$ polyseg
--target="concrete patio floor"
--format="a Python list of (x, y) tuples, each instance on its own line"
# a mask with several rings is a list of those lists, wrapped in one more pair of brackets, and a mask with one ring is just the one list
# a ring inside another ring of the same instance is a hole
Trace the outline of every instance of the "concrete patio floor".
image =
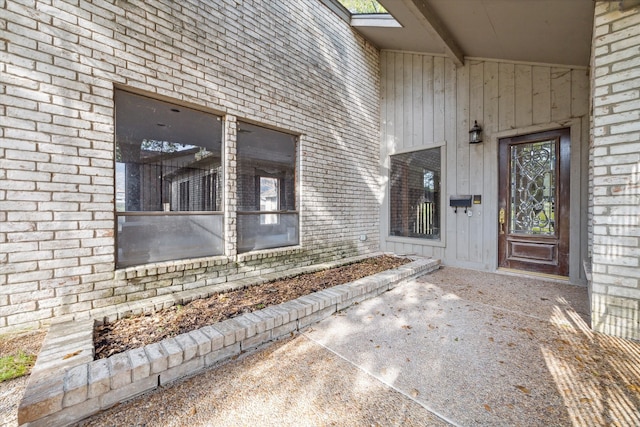
[(203, 426), (279, 426), (444, 425), (547, 426), (640, 425), (640, 344), (594, 333), (588, 327), (587, 288), (536, 279), (447, 268), (401, 284), (389, 292), (348, 309), (313, 326), (300, 335), (284, 340), (188, 379), (116, 407), (84, 421), (81, 425), (102, 426), (122, 425)]

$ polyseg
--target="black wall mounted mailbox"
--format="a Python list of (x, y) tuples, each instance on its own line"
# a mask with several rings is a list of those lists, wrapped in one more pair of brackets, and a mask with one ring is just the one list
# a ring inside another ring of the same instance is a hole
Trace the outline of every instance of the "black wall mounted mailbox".
[(459, 207), (471, 207), (472, 205), (472, 196), (470, 195), (456, 195), (454, 196), (450, 196), (450, 207), (458, 208)]

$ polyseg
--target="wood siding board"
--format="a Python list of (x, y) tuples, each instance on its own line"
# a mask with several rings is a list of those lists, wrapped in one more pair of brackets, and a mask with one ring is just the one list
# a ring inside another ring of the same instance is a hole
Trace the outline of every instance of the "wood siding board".
[(440, 247), (434, 247), (432, 248), (433, 252), (433, 257), (438, 259), (442, 259), (445, 257), (445, 253), (444, 248)]
[(558, 121), (571, 118), (571, 102), (572, 98), (571, 93), (571, 70), (566, 68), (552, 68), (551, 73), (551, 121)]
[(499, 83), (500, 91), (499, 114), (499, 130), (515, 129), (515, 68), (513, 64), (503, 63), (499, 63)]
[(440, 142), (445, 140), (445, 89), (446, 91), (445, 85), (446, 81), (445, 76), (445, 62), (443, 57), (436, 57), (433, 59), (434, 65), (433, 72), (434, 88), (434, 117), (433, 121), (434, 131), (434, 141)]
[(485, 62), (483, 75), (484, 79), (483, 118), (483, 127), (485, 139), (485, 144), (494, 145), (496, 141), (492, 140), (494, 134), (499, 131), (497, 124), (500, 94), (499, 93), (499, 68), (497, 63), (493, 62)]
[[(457, 91), (456, 95), (457, 105), (457, 135), (455, 148), (457, 152), (457, 160), (456, 164), (457, 168), (457, 179), (456, 194), (470, 194), (469, 182), (470, 180), (470, 146), (468, 142), (468, 131), (470, 128), (469, 118), (470, 98), (470, 65), (458, 68), (457, 79)], [(470, 221), (463, 209), (459, 209), (456, 215), (457, 223), (456, 232), (457, 250), (456, 254), (458, 259), (468, 261), (470, 254)]]
[[(484, 62), (475, 62), (470, 64), (469, 87), (469, 119), (468, 123), (469, 129), (473, 126), (474, 120), (477, 120), (481, 126), (484, 126)], [(468, 143), (468, 138), (466, 138), (466, 144), (469, 149), (469, 194), (483, 194), (484, 151), (487, 142), (472, 145)], [(482, 236), (482, 205), (475, 205), (471, 207), (472, 216), (468, 217), (469, 229), (469, 260), (475, 262), (481, 262), (484, 242)]]
[(404, 147), (403, 134), (403, 126), (404, 120), (403, 112), (404, 104), (403, 100), (404, 96), (404, 87), (403, 83), (404, 67), (404, 55), (398, 53), (393, 56), (395, 57), (394, 64), (395, 71), (394, 86), (394, 101), (395, 127), (393, 152), (395, 152), (403, 147)]
[(413, 105), (412, 100), (413, 95), (412, 80), (412, 70), (413, 72), (412, 55), (403, 55), (403, 73), (401, 74), (402, 78), (403, 98), (403, 111), (402, 132), (403, 130), (402, 145), (401, 145), (403, 149), (409, 148), (415, 145), (412, 122), (413, 118), (412, 109)]
[[(450, 59), (444, 59), (444, 103), (445, 103), (443, 124), (444, 126), (444, 139), (447, 143), (447, 153), (452, 152), (454, 153), (453, 163), (447, 163), (447, 175), (452, 180), (447, 180), (446, 187), (447, 194), (456, 194), (456, 190), (458, 186), (459, 176), (455, 171), (467, 169), (466, 163), (460, 164), (459, 154), (457, 149), (458, 131), (458, 123), (461, 116), (458, 115), (457, 106), (457, 67)], [(447, 244), (452, 243), (452, 258), (455, 259), (457, 251), (456, 238), (447, 238)], [(451, 222), (453, 226), (453, 231), (447, 236), (455, 236), (458, 231), (458, 223), (455, 213)], [(448, 209), (449, 213), (453, 213), (453, 209)], [(449, 222), (447, 222), (447, 228), (449, 228)]]
[(447, 259), (456, 260), (457, 256), (457, 240), (455, 237), (457, 230), (457, 216), (452, 209), (448, 207), (448, 196), (456, 193), (457, 185), (457, 168), (458, 170), (456, 127), (457, 116), (456, 111), (456, 69), (450, 61), (442, 61), (442, 58), (436, 58), (442, 65), (442, 71), (441, 76), (443, 92), (442, 105), (443, 103), (442, 119), (440, 123), (442, 130), (442, 140), (447, 141), (447, 159), (445, 191), (445, 210), (443, 213), (446, 217), (446, 227), (447, 243), (444, 258)]
[(389, 72), (387, 68), (388, 53), (381, 53), (380, 65), (381, 73), (380, 85), (381, 103), (380, 107), (381, 127), (380, 131), (381, 143), (381, 165), (384, 166), (387, 150), (386, 145), (390, 136), (388, 119), (389, 103), (388, 86), (389, 88), (388, 80)]
[(577, 69), (579, 70), (572, 70), (571, 81), (572, 86), (571, 93), (571, 117), (579, 117), (586, 116), (589, 112), (589, 100), (588, 96), (589, 92), (589, 75), (587, 70)]
[(421, 256), (425, 256), (425, 252), (429, 251), (428, 250), (424, 245), (417, 244), (413, 244), (412, 247), (412, 253)]
[[(484, 126), (483, 114), (484, 104), (484, 64), (481, 62), (470, 63), (469, 78), (469, 106), (468, 127), (467, 132), (473, 126), (474, 120), (477, 120), (481, 126)], [(468, 143), (468, 138), (466, 138), (464, 143)]]
[(523, 65), (519, 64), (515, 66), (515, 117), (516, 127), (520, 128), (532, 125), (533, 118), (532, 95), (532, 67), (528, 65)]
[(433, 57), (429, 56), (423, 56), (423, 87), (422, 87), (424, 107), (423, 112), (423, 137), (426, 142), (435, 142), (434, 131), (434, 64)]
[(493, 136), (497, 131), (497, 121), (499, 106), (499, 87), (498, 82), (499, 68), (496, 62), (486, 62), (484, 72), (484, 159), (483, 178), (482, 210), (482, 238), (484, 242), (482, 261), (487, 269), (495, 268), (497, 264), (497, 192), (498, 188), (497, 175), (498, 168), (497, 161), (498, 157), (497, 142)]
[(413, 254), (413, 245), (409, 243), (403, 243), (403, 254), (404, 254), (408, 255)]
[(385, 101), (384, 101), (386, 110), (385, 119), (385, 128), (383, 134), (385, 139), (383, 142), (383, 155), (385, 156), (383, 159), (385, 166), (388, 167), (388, 159), (386, 158), (392, 149), (393, 144), (393, 140), (395, 137), (395, 128), (394, 91), (394, 77), (395, 73), (393, 58), (393, 53), (385, 53), (384, 60), (384, 67), (386, 74), (383, 78), (385, 81)]
[(533, 109), (533, 124), (538, 124), (549, 123), (551, 120), (551, 81), (550, 68), (542, 66), (534, 66), (532, 69), (533, 97), (532, 101)]
[(414, 141), (414, 145), (420, 145), (424, 144), (423, 127), (424, 114), (423, 110), (424, 106), (424, 94), (422, 89), (424, 76), (422, 64), (422, 59), (423, 55), (416, 55), (412, 55), (412, 77), (413, 79), (411, 87), (413, 99), (413, 104), (412, 109), (413, 115), (412, 122)]
[(452, 123), (453, 128), (456, 129), (455, 148), (457, 151), (457, 183), (455, 190), (457, 194), (469, 194), (469, 153), (468, 132), (471, 126), (469, 118), (470, 98), (470, 68), (467, 66), (458, 69), (456, 85), (457, 87), (454, 99), (458, 121)]

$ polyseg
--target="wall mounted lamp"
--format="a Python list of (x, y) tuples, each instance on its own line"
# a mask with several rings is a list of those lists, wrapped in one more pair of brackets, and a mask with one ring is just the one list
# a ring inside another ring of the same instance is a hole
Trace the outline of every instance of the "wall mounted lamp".
[(470, 144), (474, 144), (482, 142), (482, 128), (478, 125), (477, 120), (474, 120), (474, 125), (469, 132), (469, 142)]

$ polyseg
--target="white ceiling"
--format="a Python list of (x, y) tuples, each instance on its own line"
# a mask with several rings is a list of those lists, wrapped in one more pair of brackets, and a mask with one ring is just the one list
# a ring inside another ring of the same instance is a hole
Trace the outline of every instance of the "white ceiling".
[(452, 52), (459, 52), (459, 57), (474, 57), (516, 61), (585, 66), (589, 64), (591, 40), (595, 2), (591, 0), (378, 0), (402, 26), (402, 28), (356, 26), (355, 28), (379, 48), (449, 55), (455, 57)]

